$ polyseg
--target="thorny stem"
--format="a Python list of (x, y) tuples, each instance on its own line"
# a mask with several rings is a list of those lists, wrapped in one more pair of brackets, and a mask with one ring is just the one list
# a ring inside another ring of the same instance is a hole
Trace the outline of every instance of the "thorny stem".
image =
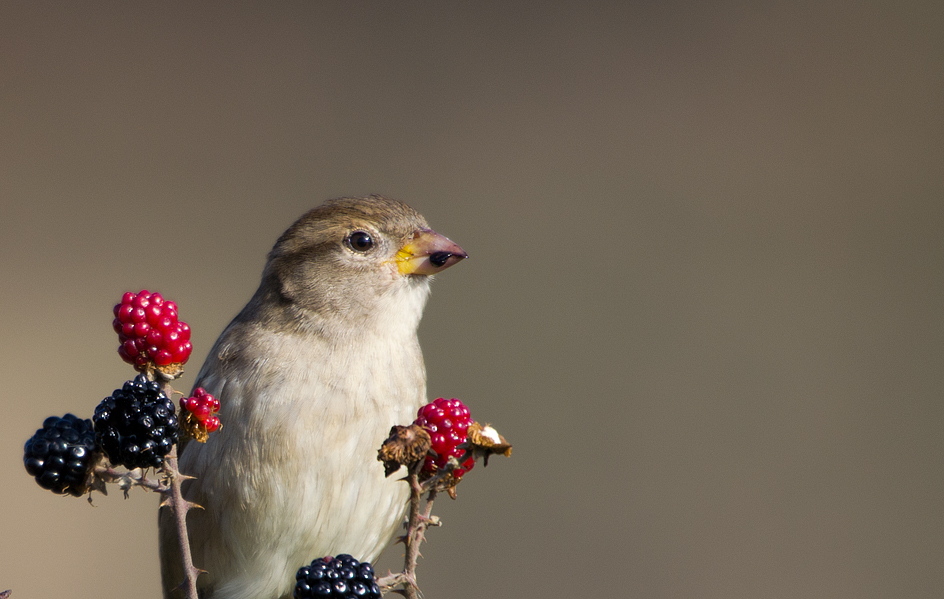
[(406, 479), (410, 487), (409, 515), (406, 534), (402, 539), (406, 547), (404, 558), (404, 568), (402, 572), (390, 574), (377, 580), (382, 592), (390, 591), (394, 586), (403, 585), (403, 590), (392, 591), (403, 595), (408, 599), (417, 599), (419, 595), (419, 590), (416, 579), (416, 568), (420, 545), (425, 538), (425, 530), (434, 522), (430, 516), (434, 499), (437, 493), (435, 489), (429, 491), (425, 507), (421, 512), (421, 499), (425, 489), (418, 479), (418, 471), (422, 464), (420, 461), (411, 471)]
[[(409, 513), (406, 534), (402, 539), (405, 544), (404, 567), (402, 572), (381, 577), (376, 581), (382, 592), (390, 591), (401, 594), (408, 599), (419, 599), (420, 593), (416, 577), (416, 567), (420, 552), (420, 546), (425, 539), (425, 532), (429, 526), (439, 526), (440, 522), (431, 515), (433, 503), (439, 492), (437, 488), (438, 483), (453, 471), (454, 465), (442, 469), (434, 476), (420, 483), (418, 476), (423, 464), (421, 459), (411, 469), (405, 481), (410, 485)], [(475, 453), (471, 450), (466, 450), (465, 454), (457, 460), (456, 464), (462, 464)], [(421, 511), (422, 494), (428, 492), (425, 505)], [(403, 590), (391, 590), (398, 585), (403, 585)]]
[(169, 486), (157, 480), (151, 479), (144, 476), (141, 470), (137, 469), (129, 471), (120, 471), (104, 465), (95, 466), (94, 472), (96, 477), (107, 483), (117, 483), (124, 492), (126, 497), (128, 496), (128, 488), (133, 485), (142, 487), (154, 492), (164, 493), (169, 491)]
[[(193, 565), (186, 522), (186, 514), (195, 505), (185, 500), (182, 494), (181, 485), (184, 478), (178, 470), (177, 451), (177, 445), (165, 458), (162, 471), (167, 479), (169, 488), (161, 491), (164, 498), (161, 506), (169, 506), (175, 516), (177, 534), (185, 579), (181, 586), (187, 599), (198, 599), (196, 584), (197, 577), (202, 571)], [(168, 397), (172, 397), (174, 391), (168, 381), (162, 385), (162, 389)]]
[(169, 480), (169, 488), (162, 492), (164, 499), (162, 506), (169, 506), (175, 517), (177, 533), (185, 580), (181, 585), (187, 599), (198, 599), (196, 584), (197, 577), (202, 571), (193, 565), (186, 522), (186, 514), (194, 505), (183, 498), (181, 490), (182, 477), (177, 467), (176, 447), (165, 459), (162, 470)]
[(425, 539), (425, 531), (433, 522), (431, 518), (432, 505), (437, 494), (435, 489), (429, 491), (424, 510), (420, 511), (421, 496), (424, 490), (423, 486), (418, 481), (417, 473), (411, 473), (408, 481), (411, 488), (410, 515), (410, 522), (415, 524), (407, 531), (406, 549), (404, 561), (404, 594), (407, 599), (417, 599), (419, 591), (416, 575), (416, 566), (420, 553), (419, 549), (421, 544)]

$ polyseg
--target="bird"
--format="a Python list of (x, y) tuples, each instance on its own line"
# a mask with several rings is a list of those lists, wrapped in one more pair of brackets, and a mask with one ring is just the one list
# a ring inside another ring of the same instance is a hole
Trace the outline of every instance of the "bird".
[[(180, 448), (179, 471), (192, 478), (183, 483), (184, 498), (204, 508), (188, 511), (187, 520), (193, 564), (203, 570), (196, 582), (202, 599), (276, 599), (291, 597), (296, 569), (319, 557), (347, 553), (362, 561), (374, 561), (402, 523), (408, 498), (407, 484), (386, 476), (375, 455), (394, 424), (409, 424), (426, 401), (426, 370), (416, 331), (429, 295), (431, 277), (468, 257), (459, 245), (430, 229), (424, 217), (405, 203), (379, 195), (333, 199), (305, 213), (281, 235), (268, 255), (258, 289), (213, 345), (194, 383), (219, 399), (222, 428), (202, 443), (191, 440)], [(166, 598), (182, 596), (183, 573), (173, 514), (162, 508), (159, 523), (162, 581)]]

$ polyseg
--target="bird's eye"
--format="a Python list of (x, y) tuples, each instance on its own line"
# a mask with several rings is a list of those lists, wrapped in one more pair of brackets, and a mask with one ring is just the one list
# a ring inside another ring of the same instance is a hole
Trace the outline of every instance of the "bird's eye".
[(373, 247), (374, 243), (369, 233), (362, 231), (355, 231), (347, 238), (348, 245), (354, 250), (360, 252), (365, 252), (369, 250)]

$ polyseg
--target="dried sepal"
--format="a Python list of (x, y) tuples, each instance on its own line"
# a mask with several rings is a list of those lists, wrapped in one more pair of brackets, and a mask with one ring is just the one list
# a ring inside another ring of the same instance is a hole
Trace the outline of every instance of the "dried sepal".
[(483, 425), (475, 421), (469, 428), (467, 435), (468, 442), (477, 458), (479, 456), (484, 456), (484, 465), (487, 465), (489, 456), (493, 454), (499, 454), (509, 458), (512, 452), (512, 445), (506, 441), (504, 437), (498, 433), (496, 429), (489, 424)]
[(90, 471), (87, 479), (86, 490), (88, 494), (87, 499), (90, 505), (94, 505), (93, 500), (92, 492), (95, 491), (99, 492), (103, 495), (108, 495), (106, 480), (99, 475), (99, 471), (104, 458), (102, 457)]
[(138, 483), (144, 476), (144, 472), (141, 468), (136, 468), (128, 471), (125, 475), (120, 477), (117, 482), (119, 488), (123, 493), (125, 499), (129, 498), (130, 489)]
[(209, 433), (205, 424), (198, 420), (193, 413), (186, 410), (181, 410), (183, 416), (180, 420), (182, 432), (185, 432), (188, 437), (200, 443), (205, 443), (209, 437)]
[(389, 476), (398, 470), (401, 465), (411, 466), (424, 459), (430, 449), (431, 441), (429, 433), (419, 425), (412, 424), (408, 426), (396, 425), (392, 427), (388, 438), (378, 452), (378, 460), (384, 463), (385, 471), (385, 476)]
[(102, 481), (96, 474), (96, 469), (106, 461), (103, 453), (99, 452), (95, 452), (92, 456), (83, 482), (81, 488), (69, 489), (69, 492), (74, 496), (79, 497), (88, 493), (89, 495), (89, 501), (91, 504), (91, 491), (98, 491), (107, 496), (107, 490), (105, 487), (105, 481)]
[(455, 476), (452, 471), (457, 465), (457, 460), (454, 464), (449, 463), (445, 468), (437, 469), (432, 472), (426, 471), (421, 472), (420, 477), (420, 481), (425, 489), (439, 492), (446, 491), (450, 492), (450, 496), (454, 495), (452, 491), (462, 479)]
[(167, 383), (176, 379), (182, 376), (184, 372), (183, 363), (172, 363), (160, 366), (151, 361), (146, 365), (146, 375), (149, 380), (155, 380), (161, 383)]

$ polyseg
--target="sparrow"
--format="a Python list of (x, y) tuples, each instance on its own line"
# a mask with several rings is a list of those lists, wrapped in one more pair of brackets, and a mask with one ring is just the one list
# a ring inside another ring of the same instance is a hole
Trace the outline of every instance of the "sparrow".
[[(222, 428), (203, 443), (190, 441), (180, 449), (179, 470), (192, 478), (183, 484), (184, 498), (203, 507), (189, 511), (187, 521), (194, 565), (205, 571), (196, 580), (202, 599), (274, 599), (291, 597), (297, 569), (318, 557), (347, 553), (362, 561), (374, 561), (403, 521), (408, 497), (407, 485), (386, 476), (375, 455), (393, 425), (412, 422), (419, 407), (426, 403), (426, 371), (416, 331), (429, 294), (431, 277), (468, 257), (458, 245), (430, 229), (425, 219), (407, 204), (380, 196), (334, 199), (305, 213), (280, 237), (269, 254), (257, 292), (217, 339), (194, 383), (219, 399)], [(183, 576), (172, 513), (162, 508), (159, 520), (164, 597), (178, 597)]]

